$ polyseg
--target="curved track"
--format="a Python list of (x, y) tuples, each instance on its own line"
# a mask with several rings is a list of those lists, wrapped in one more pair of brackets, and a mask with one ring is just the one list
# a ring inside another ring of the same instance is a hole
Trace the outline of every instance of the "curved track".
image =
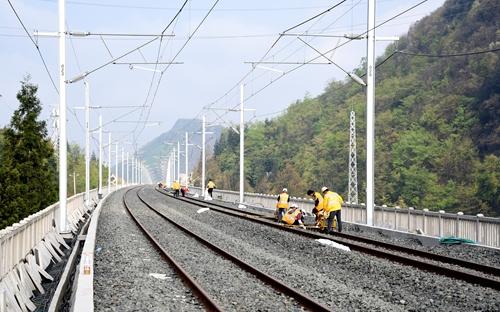
[[(448, 257), (432, 253), (362, 237), (341, 233), (337, 233), (333, 236), (295, 228), (285, 227), (270, 220), (268, 216), (264, 216), (260, 214), (251, 212), (243, 212), (239, 209), (216, 203), (208, 202), (192, 198), (184, 197), (176, 199), (193, 204), (199, 207), (206, 207), (218, 212), (283, 230), (293, 232), (300, 235), (316, 239), (323, 238), (329, 239), (349, 247), (353, 250), (355, 250), (375, 256), (415, 267), (415, 268), (458, 279), (471, 283), (500, 290), (500, 268), (484, 265), (455, 258)], [(162, 190), (156, 190), (167, 196), (174, 197)], [(469, 269), (465, 271), (460, 268)], [(415, 256), (410, 257), (406, 255)]]
[(181, 278), (196, 295), (209, 311), (223, 311), (222, 309), (193, 278), (183, 268), (180, 264), (173, 259), (169, 254), (154, 237), (136, 217), (133, 213), (126, 199), (128, 192), (138, 192), (138, 188), (128, 190), (123, 197), (123, 203), (129, 214), (134, 221), (141, 230), (145, 235), (158, 250), (167, 262), (169, 262), (172, 266), (177, 272)]
[(129, 213), (137, 224), (164, 256), (184, 278), (186, 282), (206, 305), (207, 309), (215, 311), (221, 311), (221, 307), (216, 304), (214, 299), (209, 296), (206, 291), (202, 289), (198, 283), (183, 269), (179, 263), (175, 261), (161, 245), (136, 217), (126, 199), (128, 193), (134, 191), (138, 199), (146, 206), (163, 219), (190, 237), (195, 239), (206, 247), (233, 263), (252, 275), (285, 295), (293, 298), (302, 306), (313, 311), (331, 311), (330, 308), (298, 290), (291, 287), (267, 274), (239, 258), (217, 246), (183, 226), (173, 220), (148, 203), (140, 194), (140, 188), (130, 189), (124, 196), (123, 202)]

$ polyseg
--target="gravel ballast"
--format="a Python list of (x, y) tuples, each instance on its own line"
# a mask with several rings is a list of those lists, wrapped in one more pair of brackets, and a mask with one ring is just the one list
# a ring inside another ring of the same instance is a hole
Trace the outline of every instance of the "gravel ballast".
[(334, 310), (363, 311), (367, 310), (374, 311), (500, 311), (499, 292), (491, 289), (477, 286), (449, 278), (432, 274), (356, 252), (345, 252), (327, 247), (307, 238), (211, 211), (200, 214), (196, 214), (197, 207), (167, 197), (157, 192), (152, 187), (142, 191), (147, 201), (174, 219), (210, 240), (218, 244), (224, 245), (229, 251), (237, 253), (254, 265), (271, 275), (284, 279), (288, 284), (301, 289), (312, 296), (321, 299)]
[[(169, 253), (202, 287), (225, 311), (304, 311), (294, 299), (280, 293), (251, 274), (246, 272), (230, 261), (225, 259), (173, 225), (161, 218), (138, 199), (134, 192), (130, 192), (127, 196), (127, 201), (133, 213)], [(225, 245), (217, 245), (224, 250)]]
[[(94, 283), (94, 311), (203, 311), (204, 309), (188, 288), (184, 285), (170, 265), (164, 261), (133, 221), (124, 208), (122, 201), (125, 190), (119, 190), (109, 196), (103, 204), (99, 220), (96, 241)], [(156, 278), (149, 274), (162, 274)]]
[[(471, 244), (451, 245), (445, 245), (425, 246), (417, 239), (418, 235), (414, 238), (394, 236), (389, 236), (378, 230), (374, 229), (366, 230), (355, 224), (344, 222), (343, 227), (343, 233), (364, 237), (411, 248), (429, 252), (445, 256), (497, 267), (500, 267), (500, 249)], [(238, 209), (243, 212), (249, 211), (272, 216), (274, 211), (270, 210), (266, 214), (262, 208), (256, 209), (249, 205), (245, 210)], [(214, 203), (217, 203), (237, 209), (236, 204), (217, 200), (213, 200)]]

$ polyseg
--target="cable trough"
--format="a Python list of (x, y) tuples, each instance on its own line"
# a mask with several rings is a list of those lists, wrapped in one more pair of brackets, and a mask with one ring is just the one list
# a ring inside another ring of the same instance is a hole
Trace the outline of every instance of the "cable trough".
[[(295, 233), (299, 235), (316, 239), (328, 239), (347, 246), (354, 250), (392, 261), (411, 266), (423, 270), (487, 287), (500, 291), (500, 268), (495, 267), (459, 259), (388, 243), (368, 238), (342, 233), (337, 233), (333, 236), (320, 233), (308, 230), (286, 227), (276, 223), (267, 216), (258, 213), (242, 211), (238, 209), (217, 203), (203, 201), (198, 199), (184, 197), (176, 199), (201, 207), (206, 207), (218, 212), (235, 217), (244, 219), (268, 226)], [(162, 190), (156, 189), (159, 193), (175, 198)]]
[[(189, 237), (195, 239), (196, 241), (212, 251), (219, 257), (223, 257), (250, 274), (255, 278), (258, 279), (268, 286), (273, 288), (278, 291), (278, 296), (277, 300), (283, 300), (283, 295), (294, 299), (299, 306), (312, 311), (332, 311), (329, 307), (296, 289), (289, 286), (277, 279), (251, 265), (247, 262), (239, 258), (197, 234), (168, 217), (145, 200), (140, 193), (141, 189), (136, 188), (134, 191), (139, 200), (152, 211), (177, 229), (181, 231)], [(130, 208), (130, 205), (125, 198), (127, 193), (123, 200), (126, 207), (132, 217), (138, 224), (144, 232), (148, 234), (150, 240), (155, 242), (155, 244), (162, 253), (166, 253), (165, 249), (139, 221)], [(190, 286), (200, 287), (200, 284), (196, 282), (192, 276), (187, 275), (187, 268), (181, 268), (178, 262), (176, 262), (177, 266), (176, 269), (181, 270), (188, 276)], [(195, 293), (203, 293), (204, 297), (203, 301), (210, 301), (213, 306), (217, 305), (213, 297), (209, 299), (208, 291), (197, 288)], [(166, 255), (170, 262), (174, 263), (175, 261), (171, 255)], [(223, 308), (219, 307), (212, 309), (218, 311)]]

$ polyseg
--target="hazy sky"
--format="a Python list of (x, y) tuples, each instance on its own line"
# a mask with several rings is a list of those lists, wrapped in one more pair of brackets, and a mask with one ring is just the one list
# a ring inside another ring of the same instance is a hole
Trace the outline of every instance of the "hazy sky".
[[(199, 117), (203, 106), (210, 104), (223, 95), (252, 68), (246, 61), (258, 61), (283, 31), (342, 1), (312, 0), (266, 0), (241, 1), (220, 0), (212, 12), (175, 60), (185, 63), (171, 66), (164, 72), (156, 97), (151, 101), (158, 82), (158, 73), (152, 83), (153, 72), (139, 69), (130, 69), (128, 65), (109, 65), (91, 74), (87, 78), (91, 86), (92, 105), (111, 106), (147, 106), (135, 110), (124, 108), (94, 110), (91, 119), (92, 129), (97, 126), (98, 114), (102, 113), (105, 124), (130, 111), (121, 121), (149, 120), (162, 122), (160, 126), (150, 127), (123, 122), (107, 124), (106, 130), (113, 132), (113, 138), (132, 142), (134, 135), (141, 146), (159, 134), (170, 129), (177, 119)], [(43, 118), (49, 120), (51, 112), (58, 103), (58, 96), (32, 43), (22, 29), (7, 1), (2, 0), (0, 6), (0, 127), (7, 124), (13, 111), (17, 106), (15, 95), (24, 76), (30, 74), (33, 82), (39, 85), (39, 95), (44, 107)], [(67, 30), (97, 33), (159, 34), (173, 17), (184, 1), (124, 0), (80, 0), (67, 2)], [(307, 65), (286, 75), (246, 102), (247, 107), (256, 108), (256, 113), (248, 113), (247, 120), (271, 117), (308, 93), (313, 96), (320, 94), (331, 79), (344, 79), (344, 73), (332, 65)], [(72, 78), (82, 72), (89, 71), (136, 47), (153, 37), (94, 36), (85, 38), (75, 37), (67, 40), (67, 79)], [(348, 0), (330, 12), (289, 32), (298, 33), (341, 35), (366, 31), (367, 0)], [(213, 4), (214, 0), (192, 0), (166, 32), (176, 36), (162, 40), (160, 56), (162, 62), (171, 61)], [(10, 0), (29, 31), (57, 31), (58, 19), (56, 0)], [(268, 54), (267, 61), (303, 62), (319, 54), (291, 35), (281, 38)], [(442, 5), (445, 0), (430, 0), (417, 8), (377, 29), (377, 35), (405, 35), (410, 25)], [(328, 56), (348, 71), (352, 70), (366, 54), (366, 40), (357, 40), (349, 43)], [(294, 66), (265, 64), (278, 72), (257, 68), (246, 78), (245, 97), (249, 96)], [(378, 0), (377, 5), (377, 24), (420, 2), (420, 0)], [(38, 38), (40, 48), (58, 87), (58, 43), (56, 38)], [(68, 110), (68, 140), (73, 142), (83, 143), (83, 110)], [(158, 40), (153, 43), (124, 58), (119, 62), (155, 62), (160, 45)], [(67, 103), (70, 108), (84, 105), (83, 80), (67, 86)], [(347, 40), (331, 37), (308, 37), (304, 39), (320, 51), (326, 51)], [(212, 106), (222, 108), (233, 107), (239, 103), (239, 87)], [(232, 111), (223, 120), (237, 121), (238, 114)], [(388, 42), (377, 43), (377, 54), (381, 54)], [(213, 121), (217, 116), (209, 111), (206, 118)], [(145, 64), (136, 66), (152, 69), (154, 65)], [(167, 65), (159, 65), (158, 69), (164, 69)]]

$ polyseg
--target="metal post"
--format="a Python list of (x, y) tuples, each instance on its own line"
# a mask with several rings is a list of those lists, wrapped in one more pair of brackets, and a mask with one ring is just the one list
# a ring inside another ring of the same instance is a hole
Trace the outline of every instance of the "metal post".
[(186, 186), (188, 186), (188, 151), (188, 132), (185, 132), (185, 178)]
[(366, 207), (367, 217), (366, 224), (372, 227), (373, 223), (374, 197), (374, 143), (375, 137), (374, 133), (375, 111), (375, 69), (374, 65), (375, 59), (375, 0), (368, 0), (368, 12), (367, 55), (367, 134), (366, 139), (367, 143), (366, 166), (367, 177), (366, 192)]
[(349, 147), (350, 145), (349, 154), (349, 171), (348, 202), (352, 204), (358, 204), (358, 193), (357, 170), (357, 153), (356, 130), (356, 123), (355, 112), (351, 110), (350, 115), (350, 142)]
[(167, 166), (166, 174), (165, 179), (165, 183), (167, 187), (170, 187), (171, 183), (171, 175), (170, 171), (171, 167), (171, 154), (168, 159)]
[(111, 132), (109, 132), (108, 135), (108, 184), (107, 182), (108, 188), (107, 193), (109, 194), (111, 191), (111, 144), (112, 146), (111, 138), (112, 140)]
[(135, 158), (133, 155), (131, 158), (130, 170), (131, 182), (129, 183), (133, 184), (135, 183), (134, 178), (134, 170), (135, 162)]
[(119, 189), (118, 188), (118, 175), (119, 177), (118, 170), (118, 142), (116, 142), (115, 147), (115, 190)]
[(59, 132), (59, 232), (67, 232), (67, 144), (66, 127), (67, 123), (66, 118), (66, 71), (65, 64), (66, 58), (65, 35), (65, 0), (59, 0), (58, 3), (59, 52)]
[(132, 178), (133, 184), (136, 184), (137, 182), (137, 156), (138, 155), (134, 156), (132, 164)]
[(85, 90), (85, 137), (86, 135), (85, 142), (85, 205), (88, 209), (90, 206), (90, 86), (87, 80), (84, 82)]
[(125, 161), (124, 154), (124, 147), (122, 147), (121, 160), (121, 184), (123, 188), (125, 184), (125, 176), (124, 171), (125, 173), (124, 162)]
[(180, 179), (180, 143), (178, 140), (177, 145), (177, 175), (178, 179), (177, 179), (179, 183), (181, 182)]
[(128, 186), (129, 182), (129, 152), (127, 152), (126, 155), (126, 183)]
[(244, 86), (242, 83), (240, 86), (240, 177), (239, 198), (239, 202), (243, 204), (244, 198)]
[(202, 195), (204, 198), (205, 194), (205, 149), (205, 136), (206, 118), (207, 117), (203, 116), (202, 121), (202, 174), (201, 189)]
[(173, 151), (173, 165), (172, 169), (173, 175), (173, 181), (175, 181), (177, 179), (176, 174), (176, 149), (174, 146)]
[(73, 188), (74, 190), (73, 195), (76, 195), (76, 174), (77, 173), (73, 172)]
[(103, 152), (102, 135), (103, 131), (102, 126), (102, 116), (100, 113), (99, 118), (99, 171), (98, 198), (100, 199), (102, 196), (102, 159), (103, 155), (102, 150)]

